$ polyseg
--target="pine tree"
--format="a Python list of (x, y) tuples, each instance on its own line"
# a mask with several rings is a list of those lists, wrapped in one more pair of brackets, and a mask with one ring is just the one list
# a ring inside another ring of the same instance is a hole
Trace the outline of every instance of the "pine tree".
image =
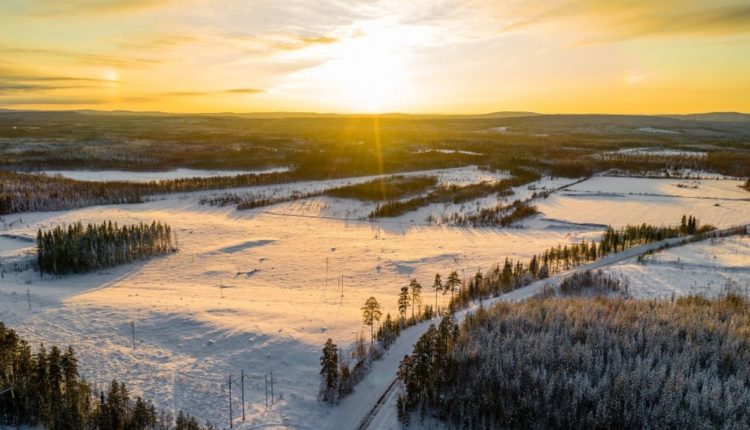
[[(422, 287), (416, 279), (412, 279), (409, 286), (411, 290), (411, 301), (412, 319), (415, 320), (415, 306), (417, 306), (417, 303), (421, 303), (421, 291)], [(419, 308), (416, 309), (419, 310)]]
[(449, 275), (444, 287), (444, 293), (450, 291), (451, 295), (451, 303), (453, 300), (454, 292), (459, 284), (460, 286), (460, 278), (457, 271), (452, 271)]
[(375, 322), (380, 320), (382, 313), (380, 309), (380, 305), (375, 297), (369, 297), (366, 301), (364, 306), (360, 309), (363, 311), (363, 321), (365, 325), (369, 325), (371, 329), (371, 348), (374, 342), (374, 326)]
[(433, 284), (433, 288), (435, 292), (435, 311), (437, 314), (438, 310), (438, 292), (443, 290), (443, 286), (441, 278), (441, 277), (439, 273), (438, 272), (435, 276), (434, 282)]
[(410, 305), (409, 287), (404, 285), (401, 289), (398, 299), (398, 308), (400, 316), (402, 321), (405, 321), (406, 317), (406, 312)]
[(330, 337), (326, 342), (323, 349), (323, 354), (320, 360), (321, 366), (322, 384), (322, 388), (321, 388), (323, 400), (331, 403), (335, 402), (338, 389), (339, 375), (338, 349), (336, 343), (335, 345)]

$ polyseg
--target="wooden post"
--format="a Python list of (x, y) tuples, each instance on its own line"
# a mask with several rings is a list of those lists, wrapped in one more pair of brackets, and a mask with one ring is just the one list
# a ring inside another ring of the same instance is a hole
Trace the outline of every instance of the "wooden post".
[(135, 337), (134, 320), (130, 322), (132, 334), (132, 345), (134, 351), (136, 348)]
[(230, 428), (234, 427), (233, 426), (232, 417), (232, 391), (231, 387), (232, 385), (231, 374), (228, 379), (229, 393), (229, 420)]
[(241, 391), (242, 411), (242, 417), (243, 423), (245, 420), (245, 401), (244, 380), (244, 370), (242, 370), (241, 373)]

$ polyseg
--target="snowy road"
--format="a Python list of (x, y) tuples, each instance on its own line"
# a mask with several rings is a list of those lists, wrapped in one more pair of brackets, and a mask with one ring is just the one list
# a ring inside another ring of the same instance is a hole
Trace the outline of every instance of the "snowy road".
[[(400, 429), (394, 407), (400, 386), (397, 382), (396, 376), (401, 359), (412, 351), (418, 339), (429, 328), (430, 324), (436, 324), (438, 319), (424, 322), (405, 331), (391, 347), (388, 355), (376, 363), (370, 376), (356, 387), (354, 393), (343, 401), (332, 413), (329, 421), (331, 428), (368, 429)], [(536, 296), (546, 286), (557, 288), (564, 278), (576, 272), (594, 270), (655, 251), (666, 246), (673, 247), (691, 243), (693, 236), (670, 239), (638, 246), (605, 257), (592, 263), (579, 266), (546, 279), (537, 281), (527, 286), (494, 298), (483, 300), (485, 306), (502, 301), (520, 301)], [(732, 233), (738, 226), (712, 232), (703, 236), (701, 240)], [(475, 304), (456, 313), (455, 317), (458, 322), (462, 321), (467, 314), (476, 310), (479, 304)], [(746, 225), (744, 231), (750, 231), (750, 225)]]

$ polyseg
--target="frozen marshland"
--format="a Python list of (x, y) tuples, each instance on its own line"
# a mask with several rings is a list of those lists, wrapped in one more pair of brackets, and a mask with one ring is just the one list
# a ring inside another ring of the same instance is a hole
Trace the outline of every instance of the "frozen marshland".
[[(739, 188), (740, 181), (630, 178), (601, 176), (571, 185), (535, 203), (542, 214), (507, 228), (461, 228), (426, 224), (427, 216), (494, 206), (503, 200), (488, 197), (460, 205), (432, 205), (396, 218), (373, 221), (365, 219), (373, 205), (345, 199), (318, 197), (246, 211), (200, 205), (199, 198), (224, 191), (163, 196), (142, 204), (101, 206), (63, 212), (27, 213), (4, 217), (0, 250), (5, 275), (0, 282), (0, 319), (31, 341), (75, 346), (87, 380), (103, 385), (114, 377), (126, 381), (134, 393), (143, 393), (166, 409), (183, 410), (222, 427), (228, 420), (228, 376), (246, 373), (247, 426), (284, 425), (300, 428), (336, 428), (331, 409), (317, 401), (320, 348), (329, 336), (341, 346), (349, 345), (363, 329), (360, 308), (366, 297), (375, 296), (389, 313), (396, 314), (396, 294), (414, 277), (424, 285), (424, 303), (435, 301), (429, 287), (435, 274), (456, 270), (468, 276), (502, 262), (506, 257), (525, 258), (556, 244), (597, 238), (605, 225), (621, 226), (628, 223), (675, 224), (683, 214), (696, 214), (701, 222), (726, 227), (750, 222), (750, 193)], [(165, 221), (178, 231), (178, 253), (91, 274), (51, 278), (23, 268), (33, 252), (36, 229), (77, 222), (111, 220), (121, 223)], [(748, 241), (746, 237), (703, 242), (655, 254), (642, 261), (629, 261), (607, 268), (627, 278), (637, 297), (668, 297), (675, 293), (716, 293), (731, 283), (747, 286)], [(367, 179), (359, 178), (231, 190), (235, 192), (269, 195), (309, 191)], [(441, 182), (463, 184), (500, 178), (504, 175), (470, 168), (435, 171)], [(266, 408), (264, 375), (273, 371), (275, 403)], [(578, 181), (545, 178), (534, 186), (553, 190)], [(531, 197), (529, 187), (521, 187), (509, 201)], [(674, 286), (689, 272), (689, 288)], [(131, 321), (135, 327), (136, 348), (131, 347)], [(234, 401), (239, 404), (239, 390), (233, 390)]]

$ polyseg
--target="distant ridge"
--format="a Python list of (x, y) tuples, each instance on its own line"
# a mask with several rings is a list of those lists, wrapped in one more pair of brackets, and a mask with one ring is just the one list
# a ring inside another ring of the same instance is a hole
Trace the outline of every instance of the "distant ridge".
[(701, 122), (750, 123), (750, 114), (737, 112), (714, 112), (687, 114), (656, 114), (652, 115), (620, 114), (545, 114), (526, 111), (502, 111), (479, 114), (457, 114), (381, 113), (374, 114), (368, 113), (328, 113), (306, 112), (250, 112), (246, 113), (226, 112), (200, 113), (181, 113), (157, 111), (103, 110), (88, 109), (74, 110), (48, 110), (12, 109), (0, 108), (0, 113), (23, 113), (27, 114), (42, 113), (72, 113), (86, 115), (115, 116), (194, 117), (226, 117), (256, 119), (284, 119), (301, 118), (305, 119), (324, 118), (381, 118), (422, 120), (427, 119), (508, 119), (530, 117), (613, 118), (663, 118)]
[(365, 113), (353, 113), (349, 114), (341, 113), (292, 112), (259, 112), (241, 113), (229, 112), (207, 113), (172, 113), (156, 111), (130, 111), (124, 110), (106, 111), (86, 109), (72, 111), (78, 113), (92, 115), (122, 115), (145, 116), (213, 116), (266, 119), (285, 118), (340, 118), (344, 117), (361, 118), (369, 118), (373, 117), (382, 118), (411, 119), (491, 119), (527, 117), (542, 115), (534, 112), (514, 111), (505, 111), (480, 114), (421, 114), (397, 113), (379, 113), (375, 114)]
[(708, 113), (701, 113), (681, 115), (673, 115), (667, 116), (672, 118), (701, 121), (714, 122), (750, 122), (750, 114), (735, 112), (710, 112)]

